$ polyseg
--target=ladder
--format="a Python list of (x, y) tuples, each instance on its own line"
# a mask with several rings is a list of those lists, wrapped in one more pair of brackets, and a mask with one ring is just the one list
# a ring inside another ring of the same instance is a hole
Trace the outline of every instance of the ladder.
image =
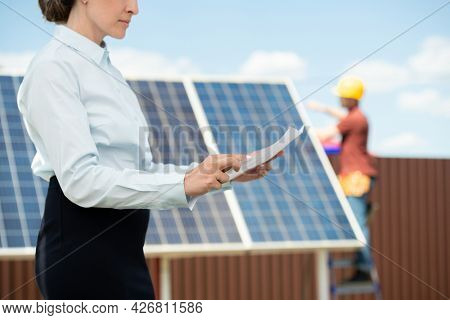
[(376, 300), (382, 299), (381, 292), (381, 288), (377, 271), (374, 263), (372, 263), (371, 272), (370, 270), (371, 280), (368, 281), (351, 283), (337, 284), (335, 274), (336, 269), (351, 268), (353, 267), (353, 261), (350, 259), (333, 259), (331, 253), (328, 256), (328, 263), (330, 278), (330, 295), (331, 299), (338, 299), (339, 296), (357, 294), (362, 294), (369, 293), (374, 294)]

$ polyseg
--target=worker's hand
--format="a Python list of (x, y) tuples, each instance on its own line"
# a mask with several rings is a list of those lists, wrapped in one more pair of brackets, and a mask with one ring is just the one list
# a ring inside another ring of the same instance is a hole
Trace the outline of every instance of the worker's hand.
[[(233, 180), (234, 181), (245, 182), (250, 181), (261, 178), (267, 175), (272, 168), (271, 161), (272, 161), (277, 158), (284, 155), (284, 151), (282, 150), (276, 155), (275, 156), (264, 163), (251, 170), (247, 171), (238, 177)], [(249, 154), (250, 158), (254, 154)]]
[(241, 161), (245, 159), (246, 155), (236, 154), (220, 154), (218, 155), (210, 155), (200, 164), (192, 170), (186, 173), (184, 181), (184, 186), (186, 195), (191, 196), (197, 196), (205, 194), (214, 189), (221, 189), (223, 183), (229, 182), (229, 177), (225, 172), (232, 168), (236, 171), (239, 171), (241, 165)]
[(319, 112), (324, 112), (326, 111), (326, 107), (322, 105), (322, 104), (316, 101), (311, 101), (307, 103), (306, 106), (308, 109), (313, 110)]

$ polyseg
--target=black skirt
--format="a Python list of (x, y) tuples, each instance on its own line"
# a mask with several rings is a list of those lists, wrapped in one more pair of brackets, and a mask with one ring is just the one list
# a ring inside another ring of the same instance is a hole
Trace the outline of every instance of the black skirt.
[(35, 266), (36, 280), (40, 291), (45, 299), (118, 299), (149, 300), (155, 298), (153, 286), (143, 251), (150, 211), (146, 209), (130, 210), (123, 210), (104, 208), (83, 208), (70, 201), (64, 194), (55, 176), (50, 179), (44, 213), (37, 241)]

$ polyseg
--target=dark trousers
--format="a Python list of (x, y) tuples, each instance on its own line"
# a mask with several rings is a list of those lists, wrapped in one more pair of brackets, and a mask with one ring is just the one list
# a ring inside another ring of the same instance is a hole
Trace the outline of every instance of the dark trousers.
[(143, 247), (149, 219), (149, 209), (123, 210), (104, 208), (83, 208), (71, 202), (64, 194), (55, 176), (50, 179), (44, 214), (37, 241), (35, 266), (36, 280), (40, 291), (45, 299), (120, 299), (147, 300), (155, 298), (153, 286), (143, 251)]

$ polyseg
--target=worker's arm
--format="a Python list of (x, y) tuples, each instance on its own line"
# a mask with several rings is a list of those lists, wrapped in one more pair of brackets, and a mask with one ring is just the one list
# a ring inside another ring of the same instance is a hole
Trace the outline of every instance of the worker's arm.
[(347, 115), (345, 111), (339, 109), (334, 107), (330, 107), (315, 101), (311, 101), (306, 105), (308, 109), (320, 112), (325, 113), (336, 118), (340, 120), (344, 119)]
[(340, 132), (337, 126), (335, 125), (330, 126), (325, 128), (313, 128), (313, 131), (316, 135), (320, 141), (324, 141), (332, 138), (340, 134)]

